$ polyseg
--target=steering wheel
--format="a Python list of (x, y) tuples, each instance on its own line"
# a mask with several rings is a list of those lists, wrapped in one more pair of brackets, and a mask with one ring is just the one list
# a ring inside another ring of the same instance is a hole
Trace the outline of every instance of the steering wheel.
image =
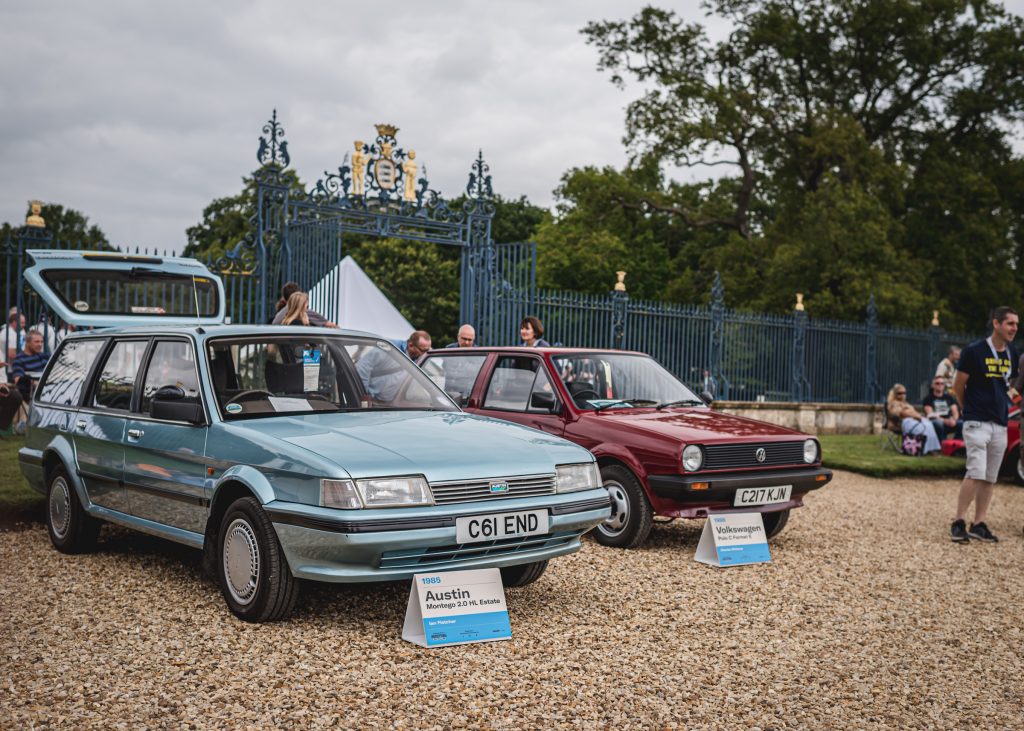
[(245, 401), (254, 400), (258, 397), (263, 398), (269, 398), (274, 397), (272, 393), (268, 391), (260, 389), (253, 389), (240, 392), (234, 396), (225, 403), (225, 406), (234, 403)]
[(590, 399), (599, 399), (600, 395), (593, 389), (583, 389), (573, 394), (573, 400), (578, 404), (586, 401)]

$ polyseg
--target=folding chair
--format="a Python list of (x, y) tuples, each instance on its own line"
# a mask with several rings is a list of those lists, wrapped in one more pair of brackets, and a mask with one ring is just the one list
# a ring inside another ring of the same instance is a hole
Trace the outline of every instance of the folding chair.
[(890, 449), (897, 453), (902, 453), (902, 426), (900, 420), (891, 415), (887, 407), (887, 402), (883, 402), (883, 409), (884, 419), (883, 428), (881, 434), (881, 439), (880, 450)]

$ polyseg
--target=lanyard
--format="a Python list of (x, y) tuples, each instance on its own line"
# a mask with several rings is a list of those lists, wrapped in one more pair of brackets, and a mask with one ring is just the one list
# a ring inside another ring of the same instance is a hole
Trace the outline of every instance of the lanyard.
[[(990, 336), (986, 341), (996, 361), (996, 367), (1000, 368), (1001, 359), (994, 346), (992, 338)], [(1001, 375), (1008, 388), (1010, 381), (1010, 370), (1012, 370), (1012, 358), (1010, 358), (1008, 345), (1007, 347), (1006, 353), (1011, 362), (1011, 369)]]

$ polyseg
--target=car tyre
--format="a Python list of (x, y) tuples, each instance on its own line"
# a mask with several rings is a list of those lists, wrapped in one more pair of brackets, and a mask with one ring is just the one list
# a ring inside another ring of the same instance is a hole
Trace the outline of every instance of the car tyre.
[(46, 525), (51, 542), (58, 551), (68, 554), (86, 553), (95, 547), (100, 527), (100, 521), (89, 515), (83, 507), (66, 471), (63, 467), (57, 467), (48, 474), (46, 516)]
[(233, 502), (228, 508), (218, 530), (217, 573), (223, 596), (232, 612), (243, 621), (257, 623), (281, 620), (288, 616), (297, 602), (300, 581), (292, 575), (270, 520), (257, 500), (251, 497), (244, 497)]
[(1019, 445), (1008, 455), (1003, 466), (1003, 473), (1008, 474), (1012, 477), (1016, 485), (1020, 486), (1024, 486), (1024, 465), (1021, 461), (1021, 449)]
[(542, 576), (546, 569), (548, 564), (548, 560), (543, 560), (530, 563), (500, 568), (503, 584), (506, 587), (522, 587), (530, 584), (536, 581)]
[(609, 465), (601, 469), (602, 481), (610, 496), (612, 505), (612, 514), (607, 520), (595, 527), (593, 534), (598, 543), (607, 546), (623, 548), (633, 548), (642, 544), (648, 537), (653, 525), (653, 511), (640, 483), (630, 469), (617, 465)]
[(790, 508), (785, 510), (762, 514), (763, 521), (766, 538), (771, 538), (779, 534), (787, 524), (790, 514)]

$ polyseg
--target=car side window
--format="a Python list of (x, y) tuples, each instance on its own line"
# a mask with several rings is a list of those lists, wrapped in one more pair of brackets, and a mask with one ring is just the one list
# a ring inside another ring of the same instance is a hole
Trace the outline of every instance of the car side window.
[(539, 360), (531, 357), (509, 356), (498, 359), (485, 396), (483, 408), (540, 413), (548, 413), (550, 408), (535, 408), (530, 405), (531, 395), (536, 392), (554, 394), (550, 381), (544, 368)]
[(176, 386), (184, 391), (186, 401), (199, 402), (199, 386), (194, 349), (191, 342), (183, 340), (158, 341), (155, 346), (147, 368), (140, 407), (140, 412), (148, 414), (153, 397), (159, 389), (165, 386)]
[(446, 355), (430, 356), (423, 365), (423, 370), (434, 383), (443, 390), (457, 403), (461, 406), (465, 406), (468, 402), (475, 382), (487, 356), (483, 355)]
[(88, 374), (106, 341), (99, 339), (67, 341), (55, 356), (55, 360), (44, 382), (40, 385), (36, 395), (36, 401), (69, 406), (77, 406)]
[(148, 341), (142, 340), (116, 342), (111, 349), (97, 380), (91, 404), (94, 407), (129, 411), (138, 372), (144, 357)]

